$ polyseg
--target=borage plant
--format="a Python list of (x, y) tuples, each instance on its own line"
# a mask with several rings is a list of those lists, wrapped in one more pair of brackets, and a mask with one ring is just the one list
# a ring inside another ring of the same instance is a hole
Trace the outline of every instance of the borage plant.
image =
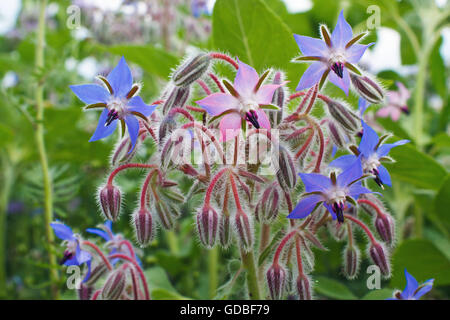
[[(132, 83), (131, 72), (123, 58), (108, 77), (99, 77), (101, 85), (71, 86), (77, 96), (87, 104), (86, 109), (99, 108), (103, 110), (92, 141), (106, 137), (120, 124), (122, 135), (111, 157), (112, 170), (97, 195), (104, 218), (114, 222), (120, 217), (122, 193), (114, 178), (123, 171), (133, 169), (146, 170), (137, 205), (131, 219), (137, 243), (142, 247), (147, 246), (156, 235), (158, 227), (163, 230), (172, 230), (180, 216), (180, 205), (196, 196), (202, 197), (203, 201), (194, 218), (199, 241), (207, 250), (217, 246), (238, 250), (246, 277), (248, 297), (254, 299), (314, 298), (314, 283), (312, 279), (315, 250), (327, 250), (322, 243), (326, 228), (336, 240), (347, 242), (343, 254), (343, 272), (347, 278), (354, 279), (358, 274), (361, 256), (354, 229), (359, 228), (368, 236), (367, 257), (378, 267), (385, 279), (391, 276), (390, 254), (395, 242), (395, 222), (380, 200), (382, 188), (371, 190), (368, 185), (371, 177), (381, 187), (393, 183), (382, 161), (393, 161), (388, 155), (389, 149), (407, 142), (384, 143), (389, 135), (380, 137), (347, 103), (324, 94), (321, 89), (329, 81), (348, 94), (350, 87), (367, 103), (384, 103), (385, 93), (374, 78), (362, 72), (357, 64), (369, 45), (358, 44), (366, 33), (354, 35), (342, 12), (331, 35), (326, 26), (320, 26), (322, 39), (294, 35), (302, 54), (295, 62), (313, 62), (302, 76), (296, 93), (290, 93), (286, 86), (286, 75), (280, 70), (268, 69), (259, 75), (251, 65), (222, 53), (210, 52), (188, 57), (173, 73), (165, 91), (157, 101), (147, 104), (137, 95), (140, 87)], [(107, 240), (109, 251), (104, 253), (93, 243), (68, 233), (61, 237), (69, 243), (63, 262), (89, 263), (90, 274), (82, 285), (91, 294), (83, 297), (111, 299), (150, 298), (133, 246), (126, 240), (113, 234), (108, 226), (95, 232)], [(146, 140), (152, 140), (157, 150), (146, 162), (133, 162), (133, 158), (140, 149), (147, 148)], [(190, 189), (184, 196), (178, 189), (178, 181), (171, 180), (176, 171), (192, 180)], [(213, 72), (215, 63), (224, 63), (236, 72), (233, 80), (224, 78)], [(336, 150), (353, 152), (331, 162)], [(100, 288), (96, 288), (96, 281), (103, 273), (107, 279)], [(194, 89), (203, 91), (201, 99), (194, 99)], [(372, 216), (372, 225), (365, 222), (364, 212)], [(313, 112), (323, 107), (325, 112)], [(359, 147), (354, 144), (361, 137)], [(319, 119), (312, 114), (323, 114)]]

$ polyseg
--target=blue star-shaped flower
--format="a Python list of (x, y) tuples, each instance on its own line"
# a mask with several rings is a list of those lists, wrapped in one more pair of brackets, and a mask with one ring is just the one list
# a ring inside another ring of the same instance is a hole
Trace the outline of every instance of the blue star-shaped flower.
[(60, 239), (65, 241), (66, 247), (63, 258), (61, 259), (60, 264), (63, 264), (67, 266), (74, 265), (80, 266), (85, 263), (88, 267), (88, 271), (83, 281), (86, 282), (89, 278), (91, 270), (91, 263), (92, 257), (90, 253), (84, 250), (81, 250), (79, 238), (74, 234), (71, 228), (62, 223), (58, 222), (55, 222), (50, 224), (54, 231), (56, 236)]
[(359, 73), (354, 64), (358, 62), (368, 47), (373, 44), (365, 45), (357, 44), (364, 34), (353, 37), (353, 32), (351, 27), (345, 19), (343, 15), (343, 11), (341, 11), (335, 28), (330, 36), (326, 26), (321, 26), (322, 39), (318, 39), (294, 34), (294, 37), (301, 51), (304, 56), (296, 59), (302, 61), (314, 61), (305, 72), (301, 78), (296, 90), (299, 91), (313, 86), (320, 82), (322, 85), (327, 77), (334, 84), (340, 88), (347, 94), (350, 86), (350, 76), (348, 70)]
[(118, 119), (122, 124), (122, 133), (127, 126), (132, 145), (131, 152), (134, 148), (139, 132), (139, 123), (137, 116), (147, 121), (147, 117), (150, 116), (157, 106), (145, 104), (141, 97), (135, 94), (139, 91), (139, 86), (133, 83), (131, 72), (123, 56), (117, 65), (109, 74), (106, 78), (99, 77), (103, 82), (105, 87), (96, 84), (70, 85), (71, 89), (79, 99), (88, 105), (85, 109), (96, 108), (105, 108), (101, 114), (97, 128), (93, 135), (89, 141), (95, 141), (106, 137), (112, 134), (116, 128)]
[(343, 211), (347, 200), (351, 202), (355, 203), (354, 199), (358, 198), (360, 194), (371, 193), (371, 191), (361, 185), (361, 180), (363, 173), (360, 159), (356, 159), (349, 167), (336, 177), (334, 172), (331, 173), (330, 178), (320, 174), (314, 173), (307, 174), (301, 173), (299, 174), (305, 186), (306, 193), (302, 199), (288, 216), (288, 218), (297, 219), (304, 218), (310, 214), (322, 203), (330, 213), (332, 217), (340, 222), (344, 221)]
[(406, 279), (406, 284), (405, 289), (401, 292), (396, 293), (394, 298), (387, 299), (389, 300), (417, 300), (421, 298), (425, 294), (429, 292), (432, 288), (435, 279), (430, 279), (426, 281), (420, 285), (417, 281), (412, 275), (407, 272), (406, 267), (404, 271)]
[(390, 176), (386, 168), (380, 163), (384, 160), (383, 158), (387, 156), (392, 148), (408, 143), (410, 140), (401, 140), (391, 144), (382, 144), (376, 132), (362, 120), (363, 132), (360, 144), (358, 148), (359, 155), (345, 155), (333, 160), (330, 164), (330, 166), (340, 168), (344, 170), (359, 157), (361, 161), (364, 173), (375, 174), (375, 182), (382, 187), (384, 184), (390, 186), (392, 185)]

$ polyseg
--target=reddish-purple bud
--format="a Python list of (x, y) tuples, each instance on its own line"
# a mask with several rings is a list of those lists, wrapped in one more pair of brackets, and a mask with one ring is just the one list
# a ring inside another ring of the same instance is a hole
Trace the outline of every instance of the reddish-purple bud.
[(254, 240), (254, 236), (252, 227), (251, 222), (247, 214), (246, 214), (242, 211), (238, 210), (235, 217), (235, 225), (238, 238), (243, 249), (248, 252), (252, 249), (253, 244)]
[(141, 208), (133, 214), (132, 220), (133, 226), (135, 230), (135, 236), (138, 243), (143, 247), (147, 246), (153, 238), (154, 233), (153, 230), (153, 221), (151, 213), (145, 208)]
[(164, 142), (166, 137), (169, 137), (172, 132), (176, 128), (177, 124), (174, 118), (175, 117), (170, 115), (165, 116), (161, 122), (159, 128), (159, 142), (161, 147), (163, 143)]
[(162, 110), (163, 114), (167, 114), (172, 108), (180, 107), (181, 109), (185, 104), (188, 99), (190, 92), (190, 87), (180, 87), (174, 86), (171, 90), (167, 97), (166, 97), (162, 107)]
[(377, 104), (382, 102), (384, 98), (384, 93), (380, 85), (373, 80), (366, 76), (359, 76), (350, 72), (351, 77), (351, 81), (355, 89), (359, 94), (363, 98), (369, 102), (373, 104)]
[(255, 209), (255, 216), (258, 222), (266, 223), (271, 222), (278, 216), (279, 207), (280, 203), (280, 196), (278, 190), (274, 185), (270, 185), (264, 192)]
[(188, 86), (197, 80), (201, 78), (203, 74), (207, 71), (210, 64), (212, 57), (208, 54), (202, 53), (187, 60), (173, 73), (172, 78), (173, 81), (176, 86), (183, 87)]
[(213, 208), (209, 206), (204, 206), (202, 210), (197, 213), (197, 227), (200, 240), (203, 245), (208, 248), (212, 248), (215, 244), (219, 228), (218, 227), (219, 216), (217, 212)]
[(92, 264), (90, 276), (89, 277), (85, 284), (89, 286), (93, 286), (102, 276), (106, 274), (108, 270), (105, 264), (96, 260), (93, 261), (96, 261)]
[(335, 145), (340, 148), (344, 148), (346, 144), (346, 138), (344, 132), (331, 120), (327, 122), (328, 126), (329, 135)]
[[(271, 125), (271, 127), (275, 127), (279, 124), (281, 123), (282, 118), (283, 114), (283, 110), (285, 103), (285, 88), (282, 86), (278, 87), (273, 94), (272, 103), (273, 104), (279, 107), (279, 110), (269, 110), (267, 111), (268, 115)], [(281, 72), (276, 72), (276, 73), (273, 80), (273, 84), (279, 84), (283, 83), (284, 79), (283, 80), (284, 76)]]
[(296, 282), (298, 295), (299, 295), (299, 300), (312, 300), (312, 290), (310, 282), (310, 280), (307, 275), (303, 274), (300, 274), (297, 278)]
[(279, 148), (278, 165), (278, 169), (276, 174), (278, 182), (279, 182), (280, 186), (285, 187), (292, 189), (295, 185), (297, 180), (297, 176), (294, 164), (293, 159), (289, 151), (285, 147), (281, 146)]
[(220, 243), (222, 247), (227, 248), (231, 243), (232, 238), (231, 225), (230, 219), (229, 215), (223, 214), (222, 214), (220, 219), (219, 234)]
[(331, 99), (326, 102), (328, 109), (329, 113), (334, 120), (344, 129), (350, 132), (355, 132), (359, 129), (360, 125), (360, 120), (358, 116), (348, 107), (343, 103)]
[(352, 245), (347, 245), (344, 250), (344, 266), (343, 271), (345, 276), (349, 279), (353, 279), (357, 277), (359, 269), (360, 261), (360, 252), (358, 248), (356, 246)]
[(121, 196), (121, 192), (119, 188), (113, 185), (107, 185), (100, 189), (99, 198), (103, 213), (107, 219), (115, 222), (118, 218), (120, 212)]
[(108, 277), (102, 289), (101, 295), (104, 300), (118, 300), (125, 291), (126, 279), (126, 275), (122, 267), (120, 269), (113, 271)]
[(286, 281), (286, 270), (277, 263), (272, 265), (267, 271), (266, 276), (268, 286), (270, 294), (272, 300), (281, 300), (283, 297)]
[(165, 201), (156, 201), (154, 204), (155, 212), (156, 212), (159, 219), (159, 221), (161, 225), (164, 229), (169, 230), (173, 229), (175, 222), (174, 215), (168, 205)]
[(377, 216), (375, 220), (375, 225), (376, 229), (382, 240), (388, 244), (388, 245), (392, 245), (394, 241), (395, 235), (395, 223), (393, 219), (390, 215), (385, 213), (386, 214), (378, 215)]
[(387, 252), (387, 251), (383, 246), (383, 245), (377, 242), (373, 244), (372, 243), (369, 249), (369, 254), (373, 262), (379, 267), (381, 272), (384, 277), (389, 278), (390, 276), (390, 267), (389, 258)]
[(79, 300), (90, 300), (90, 298), (95, 288), (84, 283), (82, 283), (77, 291)]

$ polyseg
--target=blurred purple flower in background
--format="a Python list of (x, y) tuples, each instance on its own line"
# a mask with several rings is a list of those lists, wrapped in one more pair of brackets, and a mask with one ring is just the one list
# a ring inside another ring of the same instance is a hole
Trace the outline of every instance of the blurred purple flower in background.
[(207, 0), (191, 0), (191, 11), (193, 16), (197, 18), (201, 16), (203, 14), (209, 14), (209, 12), (207, 4)]
[(381, 117), (388, 117), (390, 116), (393, 121), (398, 121), (401, 113), (402, 112), (409, 114), (409, 110), (407, 106), (407, 101), (410, 97), (410, 93), (408, 89), (400, 82), (396, 82), (397, 88), (398, 86), (398, 91), (388, 91), (386, 94), (387, 98), (387, 102), (386, 106), (382, 107), (377, 111), (376, 116)]

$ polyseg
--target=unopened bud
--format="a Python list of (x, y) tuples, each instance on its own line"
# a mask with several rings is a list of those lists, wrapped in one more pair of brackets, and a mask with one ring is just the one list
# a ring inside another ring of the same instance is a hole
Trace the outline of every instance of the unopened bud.
[(329, 136), (335, 145), (340, 148), (344, 148), (346, 144), (346, 137), (344, 133), (333, 121), (329, 121), (327, 122), (328, 126)]
[(197, 224), (197, 228), (200, 240), (205, 247), (210, 248), (214, 246), (216, 241), (219, 228), (218, 227), (219, 216), (217, 212), (213, 208), (209, 206), (205, 206), (202, 210), (197, 213), (197, 218), (196, 220)]
[(169, 136), (175, 129), (177, 125), (175, 121), (174, 117), (169, 114), (170, 115), (165, 116), (161, 122), (159, 128), (159, 139), (160, 145), (164, 142), (165, 138)]
[(118, 217), (120, 212), (121, 196), (121, 192), (119, 188), (113, 185), (108, 184), (102, 188), (99, 193), (99, 198), (103, 213), (108, 220), (115, 222)]
[(380, 211), (384, 212), (387, 210), (381, 200), (372, 194), (363, 194), (358, 198), (360, 199), (364, 199), (370, 201), (375, 206), (362, 202), (358, 202), (358, 205), (362, 207), (368, 214), (372, 216), (376, 216), (377, 214), (377, 207)]
[(98, 262), (98, 261), (93, 264), (91, 268), (91, 272), (89, 277), (86, 281), (85, 284), (89, 286), (91, 286), (95, 284), (102, 276), (106, 274), (107, 270), (108, 270), (106, 266), (103, 262)]
[(332, 221), (328, 223), (328, 225), (329, 231), (336, 241), (341, 241), (345, 239), (347, 234), (347, 229), (345, 228), (345, 224), (339, 223), (334, 222), (336, 221)]
[(295, 166), (291, 155), (285, 147), (281, 146), (279, 148), (278, 165), (278, 169), (276, 174), (279, 184), (283, 187), (291, 188), (292, 189), (295, 185), (297, 180)]
[(299, 295), (299, 300), (310, 300), (312, 299), (312, 295), (311, 293), (312, 289), (310, 283), (310, 279), (304, 274), (300, 274), (297, 278), (296, 282), (297, 286), (297, 291)]
[(376, 229), (382, 240), (388, 244), (388, 245), (392, 245), (394, 241), (395, 223), (393, 219), (390, 215), (385, 213), (386, 214), (378, 215), (377, 216), (375, 220), (375, 225)]
[(121, 268), (110, 273), (102, 289), (101, 295), (104, 300), (118, 300), (124, 292), (126, 283), (126, 275), (123, 269)]
[(350, 132), (354, 132), (358, 130), (360, 125), (360, 121), (358, 116), (348, 107), (342, 103), (331, 99), (326, 102), (330, 114), (333, 119), (344, 129)]
[(226, 248), (231, 244), (232, 236), (230, 219), (229, 215), (222, 214), (221, 217), (220, 221), (219, 234), (220, 243), (222, 247)]
[(135, 234), (137, 242), (143, 247), (147, 246), (153, 238), (154, 233), (153, 230), (153, 221), (151, 213), (145, 208), (141, 208), (134, 213), (132, 218), (133, 226), (135, 230)]
[(274, 185), (270, 185), (264, 192), (256, 207), (255, 212), (255, 216), (258, 222), (263, 222), (261, 223), (269, 222), (273, 221), (278, 215), (280, 202), (280, 198), (279, 193), (277, 189)]
[(207, 54), (202, 53), (194, 57), (187, 60), (179, 67), (177, 69), (172, 75), (172, 79), (175, 85), (180, 87), (184, 87), (189, 85), (200, 78), (208, 69), (211, 59), (211, 57)]
[(173, 229), (174, 225), (174, 216), (171, 211), (167, 204), (163, 201), (156, 201), (154, 207), (159, 219), (159, 221), (161, 225), (164, 229), (169, 230)]
[(185, 104), (189, 96), (190, 91), (190, 87), (178, 87), (176, 86), (171, 89), (170, 93), (165, 100), (163, 104), (162, 109), (163, 114), (167, 114), (172, 108), (180, 107), (181, 109)]
[(80, 300), (90, 300), (91, 295), (95, 288), (84, 283), (82, 283), (77, 291), (79, 299)]
[(267, 270), (266, 277), (268, 286), (270, 294), (272, 300), (281, 300), (283, 296), (285, 287), (286, 276), (286, 272), (283, 267), (278, 264), (272, 264), (272, 266)]
[(252, 228), (251, 223), (247, 214), (246, 215), (243, 211), (239, 211), (236, 213), (235, 220), (235, 225), (237, 233), (238, 238), (243, 249), (248, 252), (252, 249), (254, 237)]
[(369, 253), (372, 260), (380, 269), (381, 272), (384, 277), (389, 278), (390, 276), (390, 270), (389, 257), (388, 257), (386, 249), (380, 243), (376, 242), (371, 245), (369, 249)]
[(360, 252), (358, 248), (356, 246), (352, 245), (347, 245), (344, 250), (344, 275), (349, 279), (354, 279), (358, 275), (360, 258)]
[[(285, 104), (285, 87), (281, 86), (275, 90), (273, 96), (272, 100), (272, 104), (273, 104), (279, 107), (279, 110), (269, 110), (267, 111), (270, 122), (271, 123), (271, 127), (275, 127), (279, 124), (280, 124), (282, 119), (283, 113), (283, 108)], [(273, 84), (279, 84), (283, 83), (283, 76), (281, 72), (277, 72), (274, 77), (273, 82)]]
[(384, 98), (384, 93), (380, 85), (373, 80), (366, 76), (359, 76), (355, 74), (350, 73), (352, 83), (355, 89), (362, 98), (373, 104), (377, 104), (382, 102)]

